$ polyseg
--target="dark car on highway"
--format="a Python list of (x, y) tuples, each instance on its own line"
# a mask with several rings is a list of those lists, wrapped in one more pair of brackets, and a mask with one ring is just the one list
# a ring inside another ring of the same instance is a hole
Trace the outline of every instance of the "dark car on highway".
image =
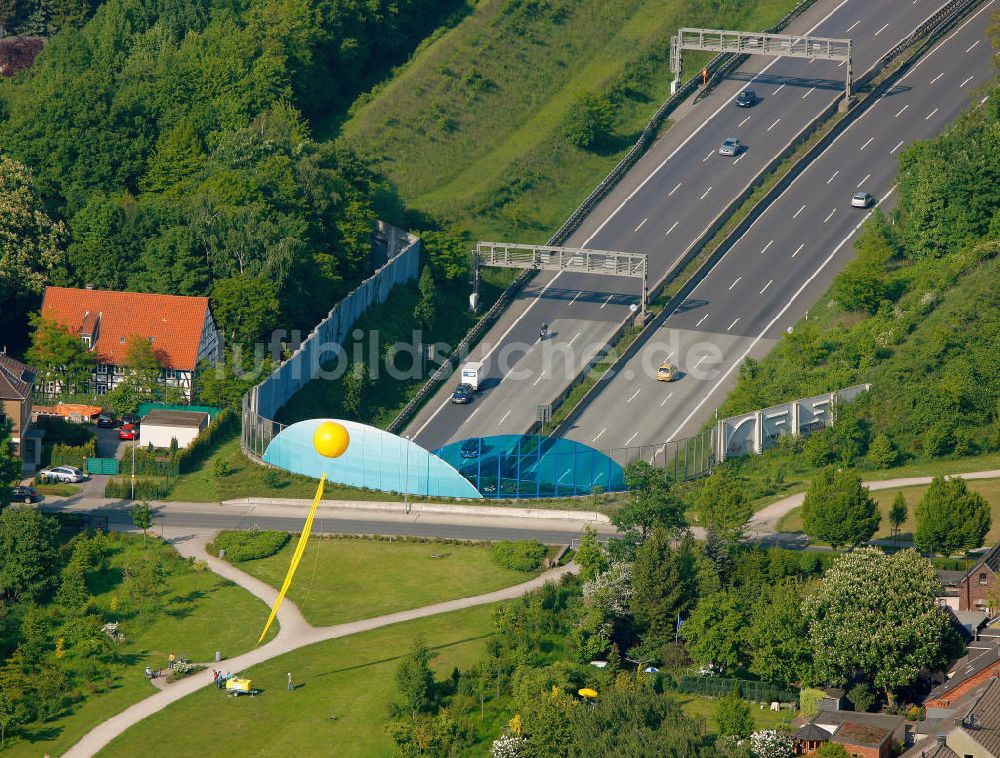
[(462, 383), (458, 385), (451, 397), (451, 402), (458, 404), (466, 404), (472, 402), (474, 391), (471, 385)]
[(735, 100), (736, 107), (751, 107), (756, 104), (757, 100), (756, 94), (754, 90), (744, 90), (738, 94)]
[(30, 504), (41, 498), (39, 494), (32, 486), (14, 486), (11, 491), (11, 503), (19, 503)]
[(97, 417), (96, 425), (100, 428), (114, 428), (116, 424), (115, 418), (113, 414), (105, 412), (103, 412)]

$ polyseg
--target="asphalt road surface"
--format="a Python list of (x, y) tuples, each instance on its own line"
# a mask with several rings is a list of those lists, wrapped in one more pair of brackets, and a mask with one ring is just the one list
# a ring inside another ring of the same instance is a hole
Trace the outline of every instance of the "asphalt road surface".
[[(853, 236), (872, 211), (850, 207), (850, 197), (857, 191), (871, 192), (883, 207), (891, 205), (898, 155), (909, 143), (938, 134), (971, 103), (975, 106), (986, 94), (977, 88), (988, 83), (995, 71), (987, 30), (996, 1), (987, 3), (933, 48), (889, 91), (839, 137), (756, 222), (695, 289), (676, 314), (670, 316), (639, 353), (612, 378), (567, 436), (592, 445), (618, 446), (674, 440), (694, 434), (712, 414), (734, 382), (737, 368), (745, 356), (762, 357), (829, 287), (834, 276), (853, 256)], [(656, 366), (667, 358), (678, 363), (684, 373), (676, 383), (658, 383), (652, 377)]]
[[(568, 245), (648, 254), (651, 283), (671, 269), (717, 216), (791, 140), (831, 102), (843, 96), (845, 65), (827, 61), (754, 56), (674, 125), (584, 222)], [(429, 450), (462, 438), (524, 432), (536, 418), (537, 406), (553, 400), (614, 332), (639, 296), (639, 280), (571, 273), (543, 273), (523, 292), (484, 339), (471, 358), (487, 360), (486, 386), (470, 405), (452, 405), (447, 401), (457, 377), (433, 397), (405, 432)], [(902, 2), (859, 0), (828, 0), (818, 3), (792, 25), (788, 33), (854, 39), (854, 76), (861, 77), (879, 58), (941, 7), (945, 0)], [(719, 157), (716, 149), (726, 137), (736, 137), (748, 147), (736, 157)], [(761, 101), (751, 109), (737, 108), (732, 101), (742, 89), (753, 87)], [(608, 419), (615, 427), (615, 445), (630, 426), (621, 419)], [(540, 343), (538, 332), (541, 322), (549, 322), (553, 335)], [(781, 293), (775, 288), (761, 296), (764, 303), (777, 303)], [(976, 58), (988, 59), (989, 53), (980, 50)], [(944, 120), (931, 120), (939, 129)], [(608, 441), (597, 440), (602, 449)]]

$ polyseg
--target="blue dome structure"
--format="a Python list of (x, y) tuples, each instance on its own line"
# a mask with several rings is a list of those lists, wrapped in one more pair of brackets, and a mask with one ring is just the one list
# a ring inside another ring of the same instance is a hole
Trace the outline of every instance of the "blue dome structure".
[[(383, 430), (357, 422), (320, 418), (298, 422), (282, 430), (269, 444), (263, 456), (264, 462), (285, 470), (316, 478), (325, 473), (329, 481), (347, 485), (427, 497), (482, 498), (478, 490), (451, 465), (413, 442)], [(346, 452), (338, 458), (324, 458), (314, 448), (313, 435), (317, 427), (327, 421), (334, 421), (346, 427), (350, 436), (350, 443)]]
[(600, 451), (573, 440), (535, 435), (498, 435), (481, 438), (472, 438), (449, 444), (433, 452), (470, 481), (485, 498), (546, 498), (590, 494), (596, 486), (606, 493), (626, 490), (622, 466)]

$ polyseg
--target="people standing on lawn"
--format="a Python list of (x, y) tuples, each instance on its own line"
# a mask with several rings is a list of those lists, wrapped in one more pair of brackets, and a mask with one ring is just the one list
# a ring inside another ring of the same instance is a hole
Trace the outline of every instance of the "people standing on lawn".
[(289, 671), (287, 674), (287, 689), (289, 692), (293, 691), (292, 675)]
[(168, 658), (168, 667), (172, 672), (176, 658), (175, 654), (171, 651)]

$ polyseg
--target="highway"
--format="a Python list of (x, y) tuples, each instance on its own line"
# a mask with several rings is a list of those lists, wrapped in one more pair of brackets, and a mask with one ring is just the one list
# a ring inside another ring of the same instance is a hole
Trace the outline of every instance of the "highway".
[[(832, 102), (843, 96), (844, 67), (834, 62), (754, 56), (677, 122), (592, 213), (566, 245), (649, 254), (651, 283), (670, 270), (723, 209), (798, 132)], [(487, 385), (470, 406), (451, 405), (447, 399), (458, 379), (446, 383), (404, 432), (430, 450), (451, 441), (476, 436), (524, 432), (536, 418), (537, 405), (551, 402), (610, 337), (638, 298), (638, 280), (569, 273), (542, 273), (522, 292), (470, 358), (487, 360)], [(887, 0), (826, 0), (815, 5), (788, 28), (790, 33), (854, 39), (854, 76), (861, 77), (879, 58), (941, 7), (945, 0), (919, 0), (904, 3)], [(591, 434), (592, 421), (582, 425), (575, 437), (603, 449), (610, 444), (621, 445), (635, 432), (624, 417), (609, 419), (616, 433)], [(733, 352), (735, 341), (752, 320), (748, 313), (733, 331), (711, 326), (724, 353)], [(727, 158), (717, 155), (718, 144), (727, 137), (738, 137), (748, 148), (739, 155)], [(753, 87), (761, 101), (751, 109), (736, 108), (731, 101), (744, 87)], [(781, 291), (774, 284), (761, 302), (777, 303)], [(631, 445), (665, 438), (657, 427), (658, 436), (647, 438), (638, 433)], [(544, 320), (553, 334), (540, 342), (538, 328)], [(634, 407), (649, 409), (648, 402)]]
[[(583, 442), (610, 447), (675, 440), (694, 434), (713, 413), (735, 381), (736, 369), (746, 356), (763, 357), (788, 328), (805, 316), (809, 307), (827, 290), (835, 274), (853, 257), (852, 240), (858, 228), (872, 212), (850, 207), (850, 195), (859, 190), (868, 191), (888, 207), (893, 203), (892, 188), (899, 154), (909, 143), (938, 134), (972, 102), (984, 96), (977, 88), (988, 83), (995, 73), (993, 55), (986, 32), (997, 3), (991, 0), (923, 57), (902, 79), (852, 125), (774, 202), (696, 288), (676, 314), (670, 316), (638, 354), (610, 379), (567, 436)], [(667, 358), (678, 363), (685, 374), (675, 383), (657, 383), (653, 378), (656, 366)]]

